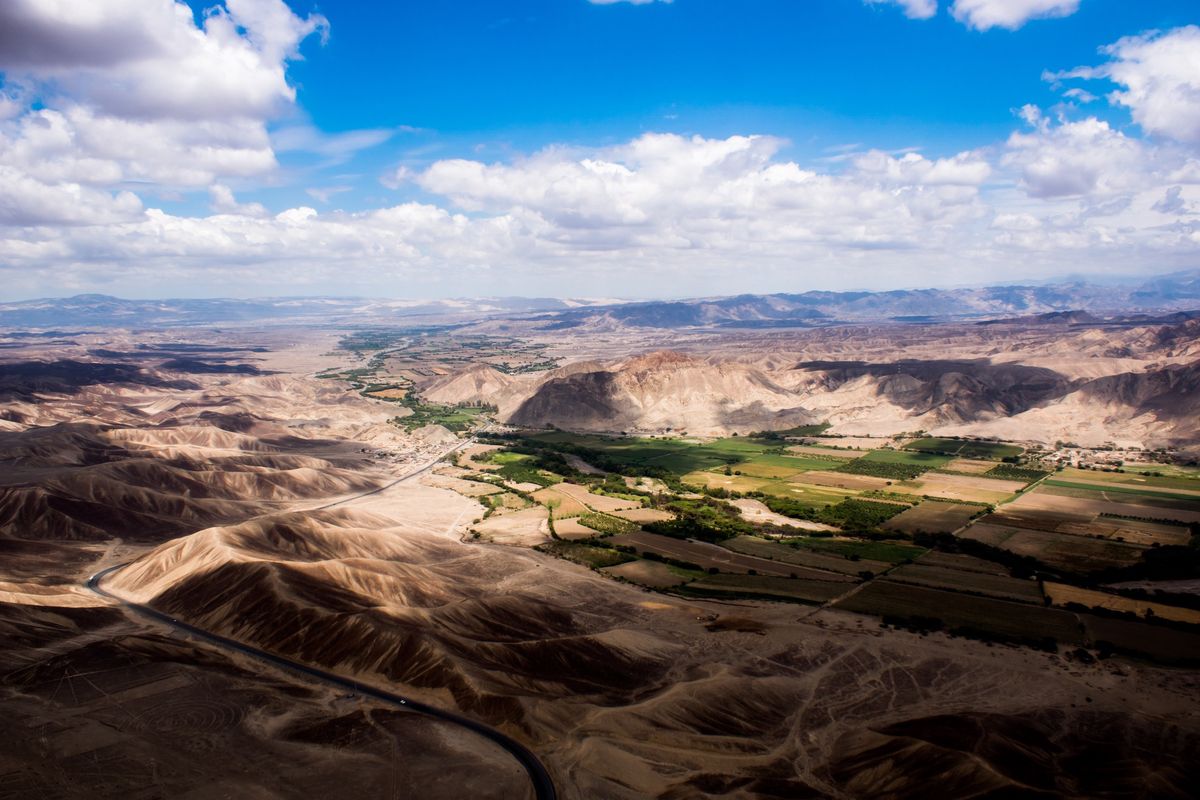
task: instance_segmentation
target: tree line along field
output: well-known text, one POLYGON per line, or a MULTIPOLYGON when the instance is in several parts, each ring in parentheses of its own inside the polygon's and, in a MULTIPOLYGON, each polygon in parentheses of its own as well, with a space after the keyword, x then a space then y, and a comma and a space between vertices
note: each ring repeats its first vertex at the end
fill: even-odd
MULTIPOLYGON (((1195 536, 1175 523, 1080 514, 1076 507, 1062 513, 1053 504, 1090 502, 1092 493, 1110 491, 1117 499, 1161 502, 1180 512, 1199 499, 1159 486, 1143 488, 1113 480, 1099 486, 1049 476, 1045 470, 994 460, 1013 457, 1008 445, 945 440, 963 446, 954 452, 924 452, 947 444, 917 440, 925 449, 882 448, 859 454, 826 457, 818 445, 793 453, 788 442, 764 437, 735 437, 714 441, 613 437, 550 431, 480 436, 500 448, 485 458, 495 480, 551 487, 532 496, 558 502, 550 511, 570 533, 541 550, 654 590, 697 596, 818 605, 881 617, 890 624, 1031 646, 1080 645, 1168 660, 1200 659, 1200 630, 1167 614, 1147 619, 1128 612, 1133 607, 1096 582, 1160 574, 1165 555, 1175 556, 1173 569, 1200 573, 1200 563, 1178 555, 1194 551, 1195 536), (1054 606, 1042 588, 1044 582, 1074 587, 1099 605, 1086 613, 1054 606), (902 468, 906 478, 871 477, 855 487, 822 485, 858 474, 844 468, 863 464, 902 468), (729 499, 754 498, 776 515, 771 522, 751 521, 729 499), (1157 546, 1119 540, 1117 531, 1143 530, 1156 538, 1157 546), (612 502, 641 510, 642 523, 615 516, 612 502), (584 474, 571 467, 566 456, 577 457, 604 474, 584 474), (956 459, 964 460, 972 471, 943 469, 956 459), (937 498, 920 493, 944 490, 964 497, 937 498), (1173 625, 1169 637, 1154 639, 1157 628, 1173 625), (1056 497, 1058 491, 1082 492, 1086 497, 1056 497), (987 492, 991 503, 969 498, 987 492)), ((1124 502, 1121 508, 1157 512, 1157 507, 1124 502)))

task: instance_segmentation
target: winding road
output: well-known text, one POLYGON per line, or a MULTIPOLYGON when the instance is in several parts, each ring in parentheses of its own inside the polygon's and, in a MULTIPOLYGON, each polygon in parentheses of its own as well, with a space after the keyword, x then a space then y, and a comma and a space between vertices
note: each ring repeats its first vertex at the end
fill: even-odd
MULTIPOLYGON (((515 758, 529 776, 537 800, 556 800, 557 793, 547 770, 534 753, 520 743, 486 724, 450 711, 426 704, 354 679, 339 675, 259 649, 192 625, 145 605, 129 601, 105 589, 102 582, 109 575, 133 562, 128 562, 106 568, 92 575, 85 584, 89 590, 120 605, 131 612, 188 634, 225 650, 236 652, 273 666, 381 701, 408 711, 424 715, 460 726, 496 744, 515 758)), ((474 440, 468 439, 452 448, 431 463, 377 489, 321 507, 326 508, 360 497, 378 493, 427 472, 448 453, 470 444, 474 440)))

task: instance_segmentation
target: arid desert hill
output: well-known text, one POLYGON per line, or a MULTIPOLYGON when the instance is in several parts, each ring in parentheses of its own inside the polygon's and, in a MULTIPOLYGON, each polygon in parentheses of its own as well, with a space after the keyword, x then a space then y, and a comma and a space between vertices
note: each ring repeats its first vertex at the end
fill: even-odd
MULTIPOLYGON (((878 632, 803 626, 788 607, 753 610, 675 598, 655 598, 574 565, 542 559, 526 550, 460 542, 449 525, 470 500, 434 501, 436 489, 415 485, 396 488, 386 500, 304 515, 284 514, 204 531, 162 545, 113 576, 113 589, 197 625, 300 660, 397 686, 421 698, 465 711, 530 742, 553 772, 563 798, 892 796, 926 797, 933 778, 958 797, 1037 792, 1053 797, 1154 788, 1155 796, 1184 797, 1195 774, 1184 753, 1200 744, 1195 735, 1169 721, 1165 706, 1154 725, 1125 712, 1129 699, 1120 689, 1094 705, 1080 694, 1094 691, 1064 670, 1048 668, 1045 654, 1017 653, 1000 661, 982 643, 931 646, 916 635, 881 638, 878 632), (1103 780, 1069 763, 1095 754, 1094 736, 1120 749, 1120 770, 1105 770, 1103 780), (723 628, 708 625, 716 612, 730 618, 723 628)), ((1149 693, 1142 711, 1171 700, 1149 693)))
POLYGON ((549 372, 509 376, 484 363, 421 382, 421 395, 434 402, 495 405, 501 420, 520 425, 582 431, 660 433, 670 430, 706 435, 786 428, 829 421, 832 433, 890 435, 919 429, 957 435, 985 435, 1048 443, 1061 439, 1096 445, 1111 442, 1143 447, 1199 445, 1193 389, 1200 364, 1200 319, 1162 325, 1112 325, 1101 320, 1028 324, 865 326, 790 332, 680 335, 673 349, 637 352, 638 344, 661 339, 631 335, 624 346, 635 352, 571 362, 569 353, 604 343, 618 352, 623 337, 579 334, 577 339, 548 340, 568 362, 549 372))

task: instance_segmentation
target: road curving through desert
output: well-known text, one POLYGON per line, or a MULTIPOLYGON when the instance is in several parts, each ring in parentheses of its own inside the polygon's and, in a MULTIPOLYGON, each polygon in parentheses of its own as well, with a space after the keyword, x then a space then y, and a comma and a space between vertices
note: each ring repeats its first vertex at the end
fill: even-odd
MULTIPOLYGON (((429 705, 351 678, 339 675, 250 646, 238 641, 194 626, 146 605, 129 601, 105 589, 102 583, 109 574, 128 566, 132 561, 104 568, 90 576, 85 585, 93 593, 115 602, 133 613, 193 636, 219 648, 245 655, 275 667, 393 705, 410 712, 421 714, 459 726, 494 743, 510 754, 526 772, 531 782, 536 800, 556 800, 557 793, 547 770, 531 750, 498 730, 478 721, 441 708, 429 705)), ((356 496, 367 496, 379 493, 427 472, 446 455, 471 443, 474 439, 468 439, 448 450, 432 462, 394 481, 356 496)), ((321 508, 334 506, 356 498, 344 498, 321 508)))

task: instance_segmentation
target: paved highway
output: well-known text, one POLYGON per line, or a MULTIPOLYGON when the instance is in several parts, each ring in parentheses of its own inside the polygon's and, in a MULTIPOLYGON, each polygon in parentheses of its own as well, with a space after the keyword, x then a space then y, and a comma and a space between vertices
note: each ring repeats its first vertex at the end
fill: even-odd
MULTIPOLYGON (((417 713, 458 725, 497 744, 515 758, 526 771, 532 783, 537 800, 556 800, 557 796, 553 783, 545 767, 529 749, 501 732, 476 720, 393 693, 354 679, 345 677, 262 650, 194 626, 148 606, 128 601, 104 588, 103 581, 111 573, 129 564, 119 564, 97 572, 88 579, 86 586, 96 594, 115 601, 132 612, 191 635, 223 649, 246 655, 271 665, 417 713)), ((398 480, 359 496, 374 494, 428 471, 438 462, 434 461, 398 480)), ((472 440, 467 440, 447 452, 466 446, 472 440)))

